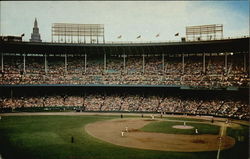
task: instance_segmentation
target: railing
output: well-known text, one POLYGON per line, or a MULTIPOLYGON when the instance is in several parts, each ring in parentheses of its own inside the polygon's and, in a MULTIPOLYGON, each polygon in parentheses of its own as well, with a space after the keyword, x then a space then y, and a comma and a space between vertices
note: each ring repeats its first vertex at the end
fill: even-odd
MULTIPOLYGON (((179 43, 177 42, 182 42, 184 41, 178 40, 170 40, 166 41, 119 41, 113 42, 115 41, 108 41, 104 43, 107 44, 126 44, 141 43, 169 43, 173 42, 174 44, 174 42, 179 43)), ((234 37, 226 37, 210 40, 185 40, 184 42, 196 42, 209 41, 224 40, 233 39, 248 38, 250 37, 250 36, 238 36, 234 37)))
MULTIPOLYGON (((94 42, 90 43, 86 43, 70 42, 56 42, 46 41, 44 39, 42 43, 48 43, 65 44, 142 44, 159 43, 179 43, 184 41, 178 40, 174 40, 158 41, 159 40, 151 41, 144 41, 140 40, 134 41, 107 41, 104 43, 98 43, 94 42)), ((187 40, 183 42, 199 42, 208 41, 225 40, 232 39, 249 38, 250 36, 248 35, 244 36, 240 36, 228 37, 219 38, 214 40, 187 40)), ((24 41, 22 42, 30 42, 28 41, 22 40, 24 41)))

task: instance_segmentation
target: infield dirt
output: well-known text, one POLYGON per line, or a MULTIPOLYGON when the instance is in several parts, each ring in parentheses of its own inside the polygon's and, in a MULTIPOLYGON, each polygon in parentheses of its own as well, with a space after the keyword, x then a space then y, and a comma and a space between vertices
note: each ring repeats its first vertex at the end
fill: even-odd
MULTIPOLYGON (((152 122, 163 121, 159 119, 155 120, 151 120, 139 119, 129 118, 131 119, 119 119, 102 121, 88 124, 84 127, 87 133, 99 139, 116 145, 135 148, 153 150, 169 151, 184 152, 193 152, 210 151, 214 151, 218 150, 219 144, 219 134, 217 135, 204 134, 200 135, 171 134, 150 132, 144 132, 139 129, 152 122), (123 130, 125 132, 124 136, 120 135, 123 130), (129 132, 125 131, 125 127, 128 127, 129 132)), ((227 149, 231 147, 235 144, 235 140, 231 137, 227 136, 222 136, 222 142, 221 149, 227 149)))

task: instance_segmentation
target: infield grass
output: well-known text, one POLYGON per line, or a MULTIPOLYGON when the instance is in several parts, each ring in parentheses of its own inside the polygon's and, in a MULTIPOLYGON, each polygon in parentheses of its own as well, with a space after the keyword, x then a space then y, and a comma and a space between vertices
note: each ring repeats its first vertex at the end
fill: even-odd
POLYGON ((173 126, 178 125, 182 125, 185 123, 181 122, 165 121, 156 121, 158 122, 153 122, 148 124, 141 129, 141 130, 149 132, 155 132, 173 134, 186 134, 190 135, 195 134, 195 130, 197 127, 199 134, 219 134, 220 127, 215 125, 206 124, 202 123, 194 123, 186 122, 186 125, 189 126, 193 126, 193 129, 179 129, 173 128, 173 126))

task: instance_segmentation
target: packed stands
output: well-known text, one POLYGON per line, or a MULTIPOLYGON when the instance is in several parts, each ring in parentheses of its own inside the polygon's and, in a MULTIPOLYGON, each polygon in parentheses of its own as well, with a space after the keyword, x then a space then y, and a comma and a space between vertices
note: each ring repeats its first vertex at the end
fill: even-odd
POLYGON ((250 119, 249 108, 248 103, 240 100, 230 99, 220 99, 214 98, 212 99, 187 98, 180 96, 164 96, 166 97, 154 96, 130 95, 131 94, 121 95, 112 95, 94 94, 90 94, 85 96, 58 96, 58 95, 42 97, 27 97, 5 98, 0 98, 0 110, 3 111, 6 109, 10 109, 14 111, 23 108, 33 108, 34 110, 37 108, 44 110, 51 108, 57 108, 61 110, 71 107, 71 109, 78 109, 84 111, 93 111, 134 112, 147 112, 170 113, 174 113, 196 115, 209 115, 227 117, 242 119, 250 119))
POLYGON ((4 56, 4 60, 3 71, 1 71, 0 84, 79 84, 83 85, 90 84, 103 84, 108 85, 112 84, 127 85, 178 85, 207 87, 226 87, 230 86, 243 87, 249 86, 249 75, 247 67, 243 64, 243 54, 236 54, 234 55, 227 55, 227 67, 225 67, 225 57, 221 55, 206 56, 205 69, 205 73, 203 66, 202 56, 194 55, 185 57, 185 62, 183 61, 181 56, 165 56, 163 61, 161 56, 144 56, 144 60, 142 56, 127 56, 125 59, 121 56, 111 56, 107 57, 107 61, 105 65, 102 57, 90 57, 86 60, 84 56, 78 56, 68 55, 66 59, 64 55, 60 56, 51 56, 47 57, 47 67, 45 65, 45 58, 42 56, 25 56, 25 65, 24 67, 23 56, 4 56))

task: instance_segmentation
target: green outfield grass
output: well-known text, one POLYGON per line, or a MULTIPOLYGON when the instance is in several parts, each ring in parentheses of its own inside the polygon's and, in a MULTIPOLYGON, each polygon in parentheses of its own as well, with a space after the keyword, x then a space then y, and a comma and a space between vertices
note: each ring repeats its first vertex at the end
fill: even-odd
POLYGON ((224 158, 236 158, 234 159, 241 158, 247 158, 249 159, 249 128, 250 127, 241 125, 241 127, 236 129, 230 128, 227 129, 227 135, 233 137, 237 141, 235 147, 233 149, 222 151, 222 155, 226 157, 224 158))
MULTIPOLYGON (((114 145, 97 139, 87 134, 84 130, 85 125, 96 121, 107 120, 115 118, 120 118, 120 116, 15 116, 11 116, 7 117, 3 117, 0 121, 0 153, 3 159, 21 159, 25 158, 30 159, 55 159, 53 158, 62 159, 129 159, 133 158, 138 159, 215 159, 217 152, 180 153, 176 152, 171 152, 144 150, 123 147, 114 145), (71 144, 71 136, 73 136, 75 142, 71 144)), ((240 157, 240 159, 247 159, 247 151, 242 151, 242 146, 245 146, 246 140, 230 149, 222 152, 220 159, 235 159, 235 155, 239 157, 238 150, 244 158, 240 157)), ((231 129, 231 136, 237 136, 236 130, 231 129)), ((248 129, 240 129, 241 134, 248 129)))
POLYGON ((153 122, 144 126, 141 130, 149 132, 156 132, 172 134, 191 134, 189 135, 195 134, 195 130, 197 127, 199 134, 219 134, 220 127, 215 125, 206 124, 200 123, 194 123, 186 122, 186 125, 195 127, 192 129, 180 129, 172 128, 172 126, 177 125, 183 125, 183 122, 162 121, 161 121, 159 122, 153 122))

